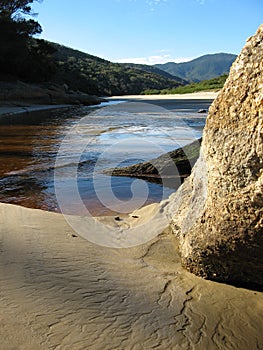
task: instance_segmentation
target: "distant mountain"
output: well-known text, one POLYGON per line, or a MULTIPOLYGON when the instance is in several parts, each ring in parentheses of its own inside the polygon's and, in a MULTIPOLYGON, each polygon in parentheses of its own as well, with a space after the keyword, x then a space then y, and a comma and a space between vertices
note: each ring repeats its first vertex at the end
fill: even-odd
POLYGON ((54 57, 58 68, 52 79, 53 82, 61 84, 67 84, 70 89, 75 90, 79 90, 90 94, 99 95, 114 95, 139 94, 145 90, 150 89, 157 89, 174 88, 185 84, 184 80, 168 74, 155 67, 150 67, 142 65, 136 65, 113 63, 95 56, 57 44, 52 43, 56 51, 54 57))
POLYGON ((237 55, 225 53, 219 53, 215 54, 208 54, 200 57, 188 62, 180 63, 169 62, 164 64, 156 64, 155 67, 159 68, 172 75, 193 82, 198 82, 204 80, 208 80, 222 75, 229 72, 229 70, 237 55))

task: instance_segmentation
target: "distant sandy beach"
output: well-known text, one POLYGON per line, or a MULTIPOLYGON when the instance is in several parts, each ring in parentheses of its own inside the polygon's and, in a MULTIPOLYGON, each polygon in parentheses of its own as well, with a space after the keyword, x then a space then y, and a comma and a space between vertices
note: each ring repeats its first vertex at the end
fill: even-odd
POLYGON ((107 98, 107 99, 111 101, 112 100, 124 99, 129 100, 143 100, 141 101, 150 100, 169 100, 173 99, 177 100, 206 99, 210 100, 211 99, 215 99, 217 96, 219 92, 198 92, 196 93, 180 94, 150 95, 135 95, 115 96, 107 98))
MULTIPOLYGON (((122 100, 127 100, 129 101, 134 100, 138 101, 157 100, 191 100, 191 99, 195 100, 199 100, 206 99, 211 100, 215 99, 219 92, 199 92, 201 93, 181 94, 159 95, 129 95, 119 96, 105 97, 105 99, 109 101, 122 100)), ((24 106, 4 105, 0 106, 0 119, 6 118, 11 119, 18 115, 26 115, 30 114, 35 113, 58 110, 66 110, 72 108, 76 108, 76 106, 66 104, 63 105, 32 105, 24 106)))
MULTIPOLYGON (((135 104, 136 103, 143 104, 141 103, 156 105, 167 110, 172 111, 177 111, 181 109, 182 113, 187 104, 190 108, 193 106, 199 106, 196 112, 200 109, 200 110, 204 110, 207 112, 209 106, 217 96, 220 92, 197 92, 199 93, 181 94, 155 95, 135 95, 115 96, 107 98, 108 102, 121 101, 126 102, 127 104, 131 102, 135 104)), ((143 108, 141 104, 138 108, 143 108)), ((187 117, 187 113, 186 115, 183 117, 187 117)), ((133 110, 135 107, 133 105, 133 110)))

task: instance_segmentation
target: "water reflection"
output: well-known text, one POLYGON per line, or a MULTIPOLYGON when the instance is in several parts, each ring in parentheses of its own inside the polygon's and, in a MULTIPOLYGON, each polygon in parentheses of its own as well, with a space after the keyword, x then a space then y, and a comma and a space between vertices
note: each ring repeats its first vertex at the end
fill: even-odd
MULTIPOLYGON (((114 142, 124 139, 130 139, 132 143, 135 136, 154 143, 158 141, 164 151, 173 150, 177 146, 172 141, 182 134, 183 130, 180 124, 181 119, 176 119, 174 115, 155 114, 141 115, 132 118, 121 111, 121 105, 117 105, 115 115, 111 109, 104 115, 92 114, 93 109, 85 107, 71 112, 52 114, 48 111, 45 118, 38 119, 38 123, 35 122, 27 125, 0 125, 0 202, 19 204, 28 207, 55 211, 59 211, 54 189, 54 168, 57 152, 64 137, 73 125, 76 125, 83 115, 89 115, 88 124, 80 126, 80 132, 87 140, 87 148, 82 154, 78 168, 78 187, 83 201, 93 215, 111 214, 112 212, 100 203, 96 195, 94 188, 93 170, 99 156, 114 142)), ((133 179, 128 178, 112 177, 111 185, 116 197, 122 200, 129 200, 131 196, 131 187, 133 179)), ((63 169, 60 186, 64 186, 65 192, 65 198, 71 192, 66 190, 72 185, 72 179, 67 175, 73 165, 69 161, 72 157, 74 148, 72 143, 65 154, 66 165, 63 169)), ((206 117, 201 118, 193 112, 199 109, 200 103, 198 105, 192 104, 190 110, 193 116, 182 122, 194 128, 197 139, 201 135, 206 117)), ((163 188, 162 184, 149 183, 149 195, 146 204, 161 200, 163 195, 168 196, 174 190, 167 188, 163 188)), ((150 159, 159 155, 149 146, 147 149, 141 147, 142 159, 150 159)), ((76 203, 72 203, 70 198, 66 198, 68 202, 68 214, 86 214, 80 212, 76 203)), ((119 161, 112 156, 105 160, 102 167, 109 167, 119 161)), ((123 163, 124 158, 120 156, 119 163, 126 165, 133 164, 141 158, 137 155, 134 159, 130 159, 123 163)), ((141 146, 137 142, 132 147, 139 150, 141 146)), ((101 186, 103 192, 104 181, 102 176, 101 186)), ((181 107, 178 113, 182 113, 181 107)))

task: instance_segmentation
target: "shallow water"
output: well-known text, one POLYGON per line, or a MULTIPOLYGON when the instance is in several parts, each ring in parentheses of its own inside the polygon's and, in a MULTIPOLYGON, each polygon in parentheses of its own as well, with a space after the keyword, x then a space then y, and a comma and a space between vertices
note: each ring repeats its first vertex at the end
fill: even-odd
POLYGON ((176 100, 165 105, 163 101, 151 103, 133 102, 112 103, 108 105, 95 108, 85 107, 72 113, 68 112, 64 115, 47 112, 46 118, 36 125, 4 125, 0 127, 0 201, 53 211, 62 211, 71 214, 90 215, 107 215, 117 212, 129 212, 143 205, 159 201, 169 196, 174 190, 161 185, 124 177, 110 177, 100 173, 103 169, 129 165, 141 161, 149 160, 161 154, 184 145, 201 136, 206 116, 196 113, 201 108, 207 108, 212 101, 180 101, 176 100))

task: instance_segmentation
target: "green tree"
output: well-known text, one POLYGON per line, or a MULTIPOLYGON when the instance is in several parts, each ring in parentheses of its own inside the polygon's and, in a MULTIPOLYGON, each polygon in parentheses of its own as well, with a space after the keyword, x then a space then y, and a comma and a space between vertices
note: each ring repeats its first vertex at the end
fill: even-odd
POLYGON ((10 34, 11 37, 14 33, 18 36, 29 38, 36 34, 41 34, 42 29, 39 23, 32 19, 25 19, 22 15, 33 15, 32 10, 30 5, 35 0, 0 0, 0 22, 2 26, 1 29, 5 30, 5 34, 10 34))
POLYGON ((3 79, 17 78, 27 81, 36 81, 47 80, 54 70, 54 64, 52 60, 52 54, 54 50, 49 43, 34 39, 33 36, 42 33, 42 28, 38 22, 31 18, 33 14, 31 5, 35 0, 0 0, 0 77, 3 79))
POLYGON ((13 19, 18 18, 23 14, 28 15, 32 14, 32 10, 30 4, 34 2, 34 0, 0 0, 0 15, 1 17, 5 17, 9 19, 13 19))

